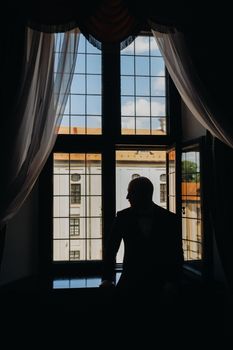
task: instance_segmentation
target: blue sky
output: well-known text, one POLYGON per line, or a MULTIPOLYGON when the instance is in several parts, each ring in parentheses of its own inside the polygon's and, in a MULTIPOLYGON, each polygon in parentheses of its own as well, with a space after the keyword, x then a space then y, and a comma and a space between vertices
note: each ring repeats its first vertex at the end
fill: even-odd
MULTIPOLYGON (((145 37, 139 36, 127 47, 121 51, 121 113, 123 117, 123 123, 125 128, 135 128, 135 117, 137 117, 136 128, 148 128, 150 124, 149 117, 153 117, 152 123, 155 127, 159 127, 158 118, 166 115, 165 104, 165 72, 164 63, 154 37, 145 37), (150 43, 151 53, 151 57, 148 55, 150 43), (137 55, 135 61, 133 56, 134 52, 137 55)), ((85 124, 85 117, 89 127, 93 127, 97 128, 101 127, 101 52, 86 40, 84 36, 80 35, 77 60, 73 79, 71 87, 71 94, 68 100, 61 126, 69 126, 69 114, 71 117, 71 125, 83 127, 85 124)), ((58 48, 61 42, 58 39, 56 47, 58 48)))

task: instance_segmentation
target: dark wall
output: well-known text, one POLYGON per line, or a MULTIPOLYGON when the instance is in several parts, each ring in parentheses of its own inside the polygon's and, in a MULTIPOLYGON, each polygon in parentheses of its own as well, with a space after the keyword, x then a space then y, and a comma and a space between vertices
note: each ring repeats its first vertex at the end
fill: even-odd
POLYGON ((0 286, 17 280, 21 278, 27 277, 37 273, 38 265, 38 188, 36 185, 34 189, 15 217, 10 220, 6 232, 6 239, 3 256, 0 278, 0 286))

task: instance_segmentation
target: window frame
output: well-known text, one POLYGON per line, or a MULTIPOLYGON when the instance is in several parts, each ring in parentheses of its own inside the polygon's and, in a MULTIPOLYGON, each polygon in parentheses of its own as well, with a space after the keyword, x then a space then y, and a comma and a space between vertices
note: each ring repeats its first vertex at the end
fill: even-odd
MULTIPOLYGON (((211 166, 208 161, 211 157, 210 153, 211 151, 211 146, 210 148, 211 140, 207 131, 206 136, 202 136, 182 143, 182 147, 181 152, 184 150, 194 150, 198 148, 200 155, 200 197, 201 201, 200 206, 202 221, 201 219, 202 231, 202 260, 186 261, 184 263, 184 271, 186 275, 195 277, 202 280, 209 280, 213 273, 213 238, 211 232, 211 225, 209 217, 210 204, 208 200, 210 197, 212 189, 210 187, 209 176, 211 176, 211 166)), ((183 181, 181 179, 180 183, 183 181)))
MULTIPOLYGON (((120 44, 102 44, 102 135, 73 135, 59 134, 56 141, 54 148, 40 177, 39 185, 42 190, 40 193, 40 230, 45 233, 40 240, 40 270, 47 271, 55 275, 77 275, 75 274, 86 275, 100 273, 102 269, 102 261, 69 261, 65 262, 53 261, 52 257, 53 207, 53 185, 52 181, 53 159, 53 153, 102 153, 102 197, 103 219, 103 245, 111 226, 115 216, 116 206, 116 196, 115 191, 116 175, 115 168, 116 164, 115 151, 123 149, 135 149, 138 147, 167 151, 172 145, 178 146, 179 138, 181 134, 181 110, 180 97, 165 67, 165 71, 167 124, 167 135, 121 135, 121 128, 120 60, 120 44), (109 183, 113 184, 112 188, 108 188, 109 183), (172 115, 176 115, 176 118, 171 118, 172 115), (109 114, 113 117, 108 118, 109 114)), ((152 35, 151 33, 145 32, 141 35, 152 35)))

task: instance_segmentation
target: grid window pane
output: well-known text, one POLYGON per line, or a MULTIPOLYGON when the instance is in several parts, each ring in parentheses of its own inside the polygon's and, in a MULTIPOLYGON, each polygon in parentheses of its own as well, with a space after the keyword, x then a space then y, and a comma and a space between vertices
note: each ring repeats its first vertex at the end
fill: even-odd
POLYGON ((101 154, 83 153, 55 153, 54 158, 54 195, 53 199, 54 203, 53 236, 54 243, 53 246, 54 251, 53 256, 55 261, 72 260, 95 260, 102 259, 102 247, 101 243, 102 237, 102 188, 101 184, 102 180, 101 154))
POLYGON ((166 95, 165 72, 163 59, 158 49, 154 38, 140 36, 125 50, 121 50, 121 133, 130 135, 166 135, 167 131, 167 127, 166 95), (131 117, 135 117, 134 127, 132 127, 133 118, 128 126, 125 117, 131 117), (147 117, 151 120, 144 122, 138 119, 142 117, 147 117), (153 117, 164 117, 161 119, 153 120, 153 117))
POLYGON ((202 226, 201 203, 201 194, 200 171, 200 153, 198 149, 196 150, 192 150, 182 153, 182 222, 182 231, 183 239, 184 257, 186 261, 193 260, 202 260, 202 226))
MULTIPOLYGON (((101 74, 102 70, 101 57, 101 51, 97 49, 86 40, 84 36, 80 33, 77 58, 67 104, 64 112, 59 130, 59 134, 71 134, 75 135, 84 134, 93 134, 100 135, 102 132, 102 108, 101 104, 102 92, 102 85, 101 74), (97 118, 92 118, 92 115, 99 117, 97 118)), ((60 47, 57 43, 55 47, 55 70, 56 68, 57 57, 60 52, 60 47)), ((54 35, 58 42, 61 41, 62 33, 54 35)))

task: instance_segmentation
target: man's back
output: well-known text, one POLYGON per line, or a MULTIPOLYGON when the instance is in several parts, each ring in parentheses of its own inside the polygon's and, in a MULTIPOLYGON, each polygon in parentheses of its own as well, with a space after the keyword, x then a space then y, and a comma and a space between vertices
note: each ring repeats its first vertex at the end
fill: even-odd
POLYGON ((124 251, 123 270, 117 287, 132 288, 136 285, 143 284, 150 282, 164 283, 168 279, 174 281, 179 278, 183 261, 182 243, 178 228, 178 224, 176 215, 160 207, 153 203, 150 211, 142 213, 140 213, 131 207, 118 212, 113 227, 106 250, 107 269, 105 278, 107 279, 113 274, 114 260, 122 238, 124 242, 124 251), (112 260, 111 264, 108 263, 112 260))

